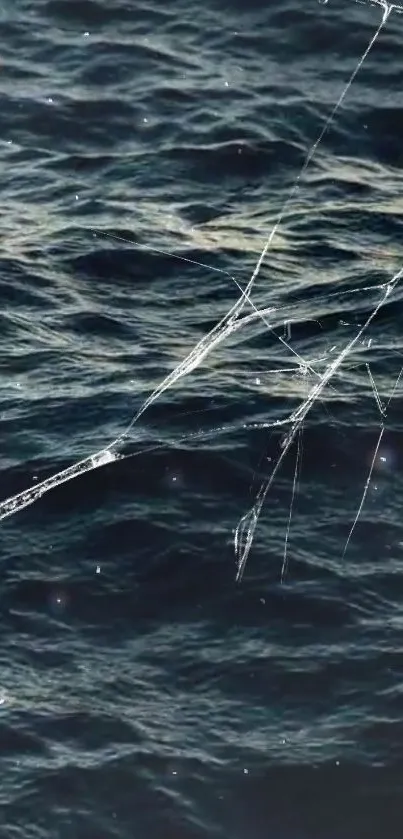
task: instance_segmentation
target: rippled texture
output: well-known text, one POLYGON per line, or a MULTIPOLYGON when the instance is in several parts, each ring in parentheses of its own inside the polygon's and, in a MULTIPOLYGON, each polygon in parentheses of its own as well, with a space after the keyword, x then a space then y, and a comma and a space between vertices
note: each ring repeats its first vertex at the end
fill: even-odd
POLYGON ((341 0, 319 3, 208 0, 204 3, 119 0, 21 0, 0 10, 2 184, 1 293, 1 498, 5 500, 100 450, 123 433, 150 394, 236 302, 252 274, 279 213, 283 214, 243 312, 272 308, 218 344, 200 363, 154 401, 114 449, 117 459, 57 487, 0 522, 2 551, 0 688, 2 835, 24 839, 118 837, 157 839, 371 839, 401 837, 403 559, 402 500, 402 287, 399 282, 310 408, 265 498, 242 582, 235 584, 234 532, 280 458, 288 426, 274 425, 299 409, 331 363, 358 334, 402 266, 402 66, 403 15, 393 9, 286 205, 309 152, 383 18, 381 5, 341 0))

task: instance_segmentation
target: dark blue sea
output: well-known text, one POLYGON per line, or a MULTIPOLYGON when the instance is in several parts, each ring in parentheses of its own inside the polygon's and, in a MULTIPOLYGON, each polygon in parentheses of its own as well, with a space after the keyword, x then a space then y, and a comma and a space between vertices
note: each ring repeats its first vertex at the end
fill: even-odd
POLYGON ((403 835, 403 126, 403 13, 385 3, 335 0, 3 0, 0 11, 1 236, 0 241, 0 839, 400 839, 403 835))

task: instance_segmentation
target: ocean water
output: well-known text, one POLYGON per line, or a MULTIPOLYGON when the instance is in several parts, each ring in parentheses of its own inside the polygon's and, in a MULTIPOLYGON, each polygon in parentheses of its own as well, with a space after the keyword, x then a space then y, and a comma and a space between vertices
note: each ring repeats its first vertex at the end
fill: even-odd
POLYGON ((402 309, 403 128, 403 15, 398 7, 351 0, 204 0, 18 0, 0 9, 1 272, 0 729, 0 838, 21 839, 374 839, 402 837, 403 728, 402 309))

